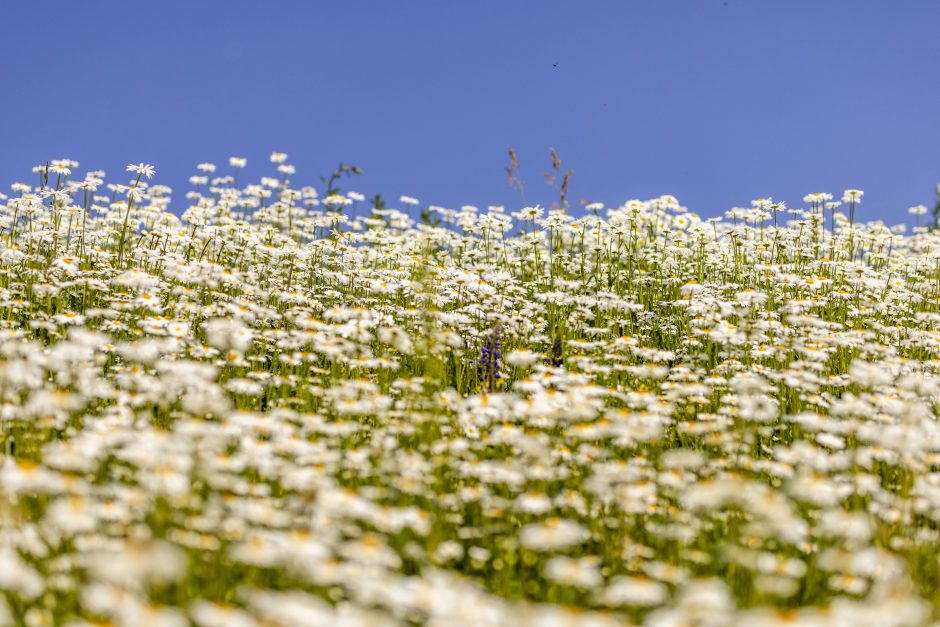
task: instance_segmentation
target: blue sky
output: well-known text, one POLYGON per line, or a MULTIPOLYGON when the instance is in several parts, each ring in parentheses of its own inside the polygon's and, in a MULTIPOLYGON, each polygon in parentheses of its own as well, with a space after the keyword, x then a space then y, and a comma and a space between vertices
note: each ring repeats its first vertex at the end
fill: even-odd
POLYGON ((43 2, 4 0, 0 5, 0 180, 30 180, 32 165, 63 156, 81 161, 80 170, 103 168, 112 182, 124 179, 123 166, 130 161, 156 164, 158 182, 174 186, 178 211, 197 162, 212 161, 225 171, 228 156, 247 156, 252 179, 271 172, 270 151, 286 151, 297 170, 293 183, 314 185, 340 161, 361 166, 366 172, 346 188, 396 199, 403 193, 440 206, 550 204, 554 193, 543 180, 553 146, 572 175, 570 199, 613 203, 670 193, 694 211, 710 216, 768 195, 799 207, 804 193, 858 187, 867 191, 859 216, 901 222, 911 204, 932 204, 940 172, 940 1, 733 0, 584 2, 523 1, 295 2, 43 2), (526 198, 508 187, 505 172, 509 145, 518 151, 526 198))

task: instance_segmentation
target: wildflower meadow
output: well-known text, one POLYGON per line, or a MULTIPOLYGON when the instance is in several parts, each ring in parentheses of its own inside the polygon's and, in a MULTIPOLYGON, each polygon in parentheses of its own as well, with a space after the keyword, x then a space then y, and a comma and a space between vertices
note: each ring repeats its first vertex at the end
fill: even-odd
POLYGON ((68 159, 46 162, 0 197, 0 625, 253 627, 422 625, 451 626, 763 626, 799 624, 885 627, 940 623, 940 233, 858 220, 863 192, 812 193, 791 206, 767 198, 704 220, 669 195, 615 205, 441 208, 405 196, 396 203, 343 190, 357 169, 344 165, 318 189, 299 185, 284 153, 273 153, 269 177, 244 181, 245 159, 199 164, 189 193, 173 195, 150 164, 130 164, 118 185, 68 159))

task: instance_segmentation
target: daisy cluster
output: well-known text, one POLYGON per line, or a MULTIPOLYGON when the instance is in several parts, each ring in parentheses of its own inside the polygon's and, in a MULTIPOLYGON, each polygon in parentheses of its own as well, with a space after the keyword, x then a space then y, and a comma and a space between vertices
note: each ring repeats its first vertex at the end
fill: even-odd
POLYGON ((151 182, 153 166, 132 164, 128 183, 105 185, 103 172, 74 175, 78 163, 62 159, 36 168, 33 184, 15 183, 0 206, 0 625, 256 626, 475 625, 922 625, 940 619, 940 423, 940 234, 855 221, 862 191, 808 195, 801 210, 765 198, 705 221, 668 196, 611 207, 592 202, 585 218, 561 210, 426 206, 406 196, 398 210, 356 194, 294 186, 286 154, 274 153, 275 175, 239 186, 244 159, 232 158, 223 175, 214 164, 200 164, 181 216, 170 211, 171 189, 151 182))

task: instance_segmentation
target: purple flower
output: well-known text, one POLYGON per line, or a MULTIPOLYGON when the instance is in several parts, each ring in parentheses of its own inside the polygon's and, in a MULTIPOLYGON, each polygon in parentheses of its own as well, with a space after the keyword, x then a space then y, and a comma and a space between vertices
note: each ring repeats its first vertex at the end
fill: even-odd
POLYGON ((481 349, 481 353, 478 365, 478 377, 482 386, 486 386, 492 392, 495 382, 501 378, 501 363, 502 355, 501 350, 502 346, 501 339, 501 327, 496 327, 492 333, 487 337, 481 349))

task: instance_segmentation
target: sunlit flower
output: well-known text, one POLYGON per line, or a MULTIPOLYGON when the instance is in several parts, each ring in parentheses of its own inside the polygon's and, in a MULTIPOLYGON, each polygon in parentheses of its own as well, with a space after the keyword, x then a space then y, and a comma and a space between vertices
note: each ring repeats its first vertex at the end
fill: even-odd
POLYGON ((126 168, 127 171, 134 172, 140 175, 145 175, 148 179, 152 178, 155 173, 155 169, 154 166, 142 163, 137 164, 129 164, 126 168))

